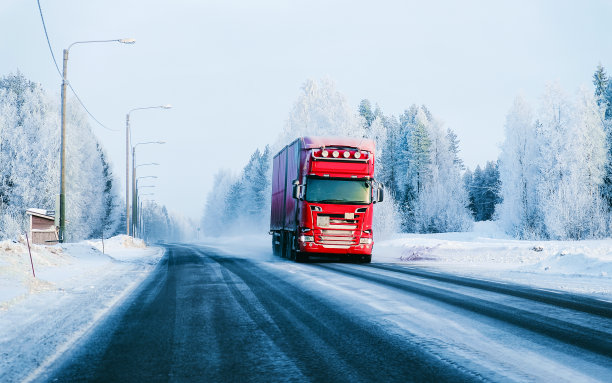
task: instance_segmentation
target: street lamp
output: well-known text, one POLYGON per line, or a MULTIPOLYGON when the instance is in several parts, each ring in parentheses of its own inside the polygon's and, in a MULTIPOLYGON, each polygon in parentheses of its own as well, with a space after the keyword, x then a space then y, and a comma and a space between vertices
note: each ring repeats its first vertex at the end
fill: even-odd
POLYGON ((130 214, 129 191, 129 159, 130 137, 130 114, 135 111, 139 110, 154 109, 171 109, 172 105, 167 104, 167 105, 154 106, 146 107, 135 108, 130 110, 126 115, 126 233, 129 237, 130 233, 130 214))
MULTIPOLYGON (((139 220, 140 224, 139 225, 139 229, 140 237, 144 239, 145 239, 145 232, 146 234, 145 226, 145 222, 144 207, 146 202, 151 203, 156 202, 152 199, 145 199, 139 201, 140 206, 139 209, 139 216, 140 216, 139 220)), ((143 193, 139 195, 142 196, 152 196, 155 194, 153 193, 143 193)))
POLYGON ((144 163, 146 164, 141 164, 136 166, 136 168, 143 166, 159 166, 159 163, 144 163))
POLYGON ((141 179, 152 178, 157 178, 157 176, 146 176, 136 177, 136 166, 132 171, 132 230, 132 234, 136 237, 136 228, 138 225, 138 199, 139 195, 138 192, 139 188, 138 183, 141 179))
POLYGON ((65 237, 65 225, 66 219, 65 208, 65 181, 66 139, 66 88, 68 84, 67 75, 67 67, 69 55, 69 52, 72 46, 79 44, 117 42, 125 44, 134 44, 136 39, 130 38, 124 38, 122 39, 101 40, 79 41, 70 44, 68 48, 63 50, 63 68, 61 92, 61 139, 60 162, 60 182, 59 205, 59 241, 64 243, 65 237))
MULTIPOLYGON (((132 208, 132 229, 136 224, 136 220, 135 222, 137 210, 136 189, 136 160, 135 155, 136 151, 136 147, 140 145, 157 144, 165 144, 165 141, 151 141, 147 142, 143 142, 135 144, 132 148, 132 208)), ((128 185, 126 181, 126 190, 128 185)), ((126 192, 126 197, 130 198, 129 197, 126 192)), ((127 224, 129 225, 129 219, 127 224)), ((128 227, 128 233, 129 231, 129 226, 128 227)))
MULTIPOLYGON (((153 188, 157 186, 153 185, 141 185, 143 186, 138 185, 138 180, 145 178, 158 178, 155 176, 146 176, 142 177, 138 177, 136 181, 136 187, 135 191, 133 195, 133 207, 132 230, 135 237, 138 229, 140 225, 141 214, 140 213, 140 206, 139 202, 140 198, 140 189, 145 188, 153 188)), ((145 193, 146 196, 153 193, 145 193)))

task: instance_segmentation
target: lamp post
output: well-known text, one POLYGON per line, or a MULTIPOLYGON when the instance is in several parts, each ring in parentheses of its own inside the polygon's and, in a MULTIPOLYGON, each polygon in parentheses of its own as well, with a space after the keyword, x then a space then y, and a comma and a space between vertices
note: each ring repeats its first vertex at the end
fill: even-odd
POLYGON ((129 191, 129 159, 130 137, 130 114, 135 111, 139 110, 154 109, 170 109, 173 107, 169 104, 165 105, 155 106, 135 108, 130 110, 126 115, 126 233, 129 237, 130 233, 130 214, 129 191))
POLYGON ((143 179, 152 178, 157 178, 159 177, 150 175, 148 176, 135 177, 135 170, 133 173, 134 177, 133 181, 132 204, 132 223, 131 221, 132 231, 133 235, 136 236, 136 228, 138 227, 139 219, 139 207, 138 203, 139 197, 139 180, 143 179))
MULTIPOLYGON (((155 201, 152 199, 144 199, 146 200, 141 200, 139 201, 140 205, 139 211, 141 211, 140 216, 140 224, 139 228, 140 236, 141 238, 145 239, 145 218, 143 212, 144 214, 144 205, 145 201, 150 203, 155 201)), ((139 196, 152 196, 155 194, 153 193, 143 193, 139 196)))
POLYGON ((136 168, 143 166, 159 166, 159 163, 144 163, 146 164, 142 164, 136 165, 136 168))
MULTIPOLYGON (((133 232, 135 237, 138 230, 140 226, 140 218, 141 218, 139 201, 140 199, 140 188, 152 188, 156 185, 148 185, 138 186, 138 180, 144 178, 158 178, 155 176, 146 176, 144 177, 140 177, 136 181, 136 189, 135 189, 133 205, 134 206, 132 223, 133 227, 133 232)), ((146 195, 153 194, 151 193, 146 193, 146 195)))
POLYGON ((123 39, 100 40, 80 41, 74 42, 68 46, 68 48, 63 50, 63 67, 61 93, 61 139, 60 162, 60 182, 59 205, 59 241, 64 243, 65 237, 65 228, 66 216, 65 212, 66 208, 65 199, 65 181, 66 171, 65 173, 66 161, 66 89, 68 84, 67 75, 67 67, 70 48, 76 44, 99 43, 117 42, 125 44, 134 44, 136 39, 128 38, 123 39))
MULTIPOLYGON (((132 148, 132 225, 131 223, 132 229, 133 234, 133 229, 136 223, 136 214, 137 210, 136 197, 136 167, 137 169, 135 155, 137 146, 141 145, 156 144, 165 144, 165 141, 152 141, 148 142, 142 142, 135 144, 132 148)), ((126 190, 128 187, 129 177, 126 177, 126 190)), ((128 233, 129 231, 129 218, 128 220, 128 233)), ((126 192, 126 197, 130 198, 129 197, 126 192)))

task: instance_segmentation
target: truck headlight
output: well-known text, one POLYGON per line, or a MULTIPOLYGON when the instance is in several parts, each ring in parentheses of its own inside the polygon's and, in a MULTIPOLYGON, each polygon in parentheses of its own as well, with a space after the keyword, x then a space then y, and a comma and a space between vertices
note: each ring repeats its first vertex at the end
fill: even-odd
POLYGON ((314 242, 314 236, 308 236, 302 235, 299 237, 299 241, 302 242, 314 242))
POLYGON ((372 238, 360 238, 360 244, 372 244, 372 238))

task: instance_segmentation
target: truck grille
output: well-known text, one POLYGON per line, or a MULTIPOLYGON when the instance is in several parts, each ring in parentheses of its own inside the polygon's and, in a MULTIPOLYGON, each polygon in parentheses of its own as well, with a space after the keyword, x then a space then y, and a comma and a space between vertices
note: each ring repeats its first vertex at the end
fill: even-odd
POLYGON ((317 226, 324 228, 330 228, 338 230, 353 230, 357 229, 358 220, 356 219, 360 216, 354 216, 354 219, 347 219, 344 215, 340 214, 319 214, 317 217, 317 226))
POLYGON ((315 242, 327 248, 347 249, 351 246, 358 245, 359 239, 356 232, 359 222, 359 215, 329 214, 318 214, 316 219, 317 225, 321 230, 321 234, 315 236, 315 242))
POLYGON ((324 245, 330 245, 349 246, 358 244, 358 239, 355 235, 355 232, 346 230, 323 230, 321 235, 315 236, 315 242, 324 245))

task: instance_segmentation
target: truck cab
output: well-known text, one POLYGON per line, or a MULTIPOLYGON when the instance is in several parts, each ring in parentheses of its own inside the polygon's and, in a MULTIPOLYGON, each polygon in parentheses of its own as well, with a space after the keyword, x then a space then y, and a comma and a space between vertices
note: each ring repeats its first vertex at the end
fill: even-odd
POLYGON ((330 256, 355 259, 364 262, 370 262, 374 243, 372 227, 373 205, 383 200, 383 187, 373 179, 374 169, 374 144, 372 140, 348 138, 302 137, 283 148, 274 158, 273 168, 271 230, 274 254, 300 261, 306 260, 311 256, 330 256))

